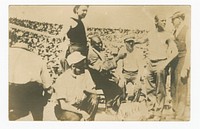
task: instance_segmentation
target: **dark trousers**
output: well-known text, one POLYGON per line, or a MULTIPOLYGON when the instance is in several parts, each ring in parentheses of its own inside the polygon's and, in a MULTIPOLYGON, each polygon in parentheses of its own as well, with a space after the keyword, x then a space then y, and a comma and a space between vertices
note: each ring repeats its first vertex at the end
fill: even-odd
MULTIPOLYGON (((150 63, 151 67, 149 69, 149 73, 147 77, 147 83, 148 81, 147 90, 147 94, 152 104, 153 106, 154 104, 154 109, 158 111, 158 115, 161 115, 161 113, 163 109, 165 101, 166 93, 166 82, 167 76, 168 66, 161 70, 157 70, 157 67, 159 67, 159 65, 163 63, 159 61, 157 62, 152 62, 150 63)), ((152 108, 151 106, 150 108, 152 108)))
POLYGON ((173 60, 171 64, 171 90, 172 104, 173 108, 176 112, 177 115, 180 116, 184 114, 184 112, 186 104, 187 99, 187 95, 188 85, 187 87, 188 82, 189 70, 188 72, 188 76, 186 78, 182 78, 181 76, 181 72, 185 61, 185 56, 181 56, 183 57, 178 57, 173 60))
POLYGON ((106 102, 107 107, 111 107, 115 110, 118 110, 119 106, 118 100, 122 95, 122 90, 116 83, 109 80, 109 75, 103 74, 96 70, 90 69, 89 70, 91 74, 92 78, 96 85, 96 89, 102 89, 105 96, 106 102))
MULTIPOLYGON (((95 119, 96 112, 97 114, 98 104, 99 102, 98 101, 99 99, 97 95, 96 94, 92 94, 92 93, 87 92, 85 93, 87 97, 80 102, 82 103, 77 104, 73 104, 73 106, 88 113, 91 116, 86 120, 91 121, 95 119), (94 103, 91 103, 92 102, 94 103)), ((54 109, 56 118, 59 120, 64 121, 80 121, 82 119, 82 115, 78 113, 67 110, 65 110, 61 109, 61 107, 59 103, 58 102, 58 106, 57 104, 54 109)))
POLYGON ((29 110, 32 114, 33 118, 35 121, 39 121, 43 120, 43 114, 44 106, 46 105, 47 101, 43 95, 43 87, 36 82, 28 82, 30 83, 22 84, 9 84, 9 119, 12 120, 16 120, 29 114, 29 110))

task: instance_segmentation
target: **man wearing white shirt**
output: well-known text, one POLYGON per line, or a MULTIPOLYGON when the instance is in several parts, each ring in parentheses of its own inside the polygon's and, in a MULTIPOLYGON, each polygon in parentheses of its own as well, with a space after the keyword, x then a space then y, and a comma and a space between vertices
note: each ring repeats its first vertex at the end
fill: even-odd
POLYGON ((82 53, 78 52, 73 52, 67 57, 67 61, 70 67, 68 70, 66 70, 63 74, 59 76, 54 85, 57 101, 58 99, 58 104, 55 108, 55 113, 58 120, 65 121, 69 121, 90 120, 94 120, 98 106, 98 99, 96 94, 95 85, 88 70, 84 69, 86 68, 86 57, 80 54, 82 53))
POLYGON ((44 92, 49 90, 51 92, 52 79, 51 79, 47 69, 46 65, 40 57, 34 53, 30 51, 29 46, 29 44, 21 42, 19 42, 15 44, 9 49, 9 119, 12 120, 16 120, 29 114, 29 110, 31 112, 34 120, 42 120, 43 118, 43 110, 46 103, 45 100, 43 93, 44 92))
POLYGON ((149 33, 148 37, 149 41, 148 49, 148 53, 147 57, 149 61, 148 62, 149 76, 148 74, 147 79, 149 84, 147 88, 147 90, 148 98, 151 100, 152 104, 149 108, 151 107, 154 114, 154 119, 161 120, 162 116, 162 112, 164 107, 166 92, 166 82, 167 72, 170 62, 177 56, 178 52, 176 45, 171 34, 166 31, 165 30, 166 22, 166 18, 162 15, 157 15, 154 17, 155 21, 156 30, 149 33))
MULTIPOLYGON (((136 98, 136 97, 138 94, 139 89, 143 89, 140 84, 140 80, 142 76, 142 74, 144 67, 144 57, 142 57, 141 52, 142 51, 138 49, 137 50, 135 46, 140 43, 140 42, 136 40, 134 35, 129 34, 125 36, 124 40, 125 46, 120 49, 119 53, 124 53, 124 57, 123 59, 119 61, 118 66, 119 78, 119 86, 122 88, 123 92, 123 98, 125 99, 127 95, 126 94, 127 90, 126 86, 129 82, 132 83, 131 92, 133 89, 133 93, 131 93, 131 96, 135 96, 132 101, 137 101, 136 98)), ((128 95, 129 96, 130 96, 130 92, 128 95)))

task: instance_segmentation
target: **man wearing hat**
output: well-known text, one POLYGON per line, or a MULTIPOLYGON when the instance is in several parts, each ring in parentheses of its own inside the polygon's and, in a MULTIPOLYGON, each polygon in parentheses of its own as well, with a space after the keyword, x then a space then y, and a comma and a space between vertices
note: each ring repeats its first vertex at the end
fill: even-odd
POLYGON ((157 120, 161 120, 162 116, 162 112, 164 107, 166 92, 166 82, 168 66, 171 61, 177 56, 178 52, 177 48, 175 42, 174 44, 173 36, 165 30, 166 22, 166 18, 162 15, 157 15, 154 17, 156 30, 149 33, 148 38, 149 42, 147 55, 148 63, 147 67, 148 71, 147 77, 148 83, 147 88, 147 92, 149 100, 149 110, 153 111, 154 119, 157 120))
POLYGON ((188 28, 184 23, 185 18, 185 14, 179 11, 177 12, 175 12, 171 18, 172 19, 172 23, 175 29, 174 33, 173 33, 175 40, 174 40, 178 49, 178 55, 173 61, 171 64, 171 74, 172 72, 171 79, 171 95, 173 103, 173 110, 175 110, 176 118, 179 119, 183 120, 183 116, 185 111, 187 96, 188 85, 187 87, 188 82, 190 67, 190 47, 189 40, 187 32, 188 32, 188 28))
POLYGON ((98 105, 98 100, 95 89, 95 85, 88 70, 84 69, 86 68, 86 57, 81 54, 81 53, 77 51, 72 53, 67 57, 67 61, 68 63, 70 68, 64 72, 61 76, 58 77, 54 85, 55 89, 56 96, 58 101, 58 103, 55 107, 55 114, 58 120, 65 121, 78 121, 82 119, 83 120, 94 120, 98 105))
MULTIPOLYGON (((137 49, 136 49, 135 45, 140 43, 141 42, 137 41, 134 35, 129 34, 125 36, 124 39, 125 46, 120 49, 119 53, 124 53, 124 58, 117 64, 120 64, 118 68, 120 69, 119 75, 120 77, 119 81, 119 85, 122 89, 123 90, 123 94, 124 100, 126 97, 126 86, 129 82, 133 84, 131 85, 134 85, 134 87, 130 88, 133 90, 134 89, 133 93, 131 93, 131 96, 132 95, 138 91, 140 87, 135 87, 138 86, 139 86, 141 72, 142 70, 143 72, 143 68, 144 64, 142 61, 142 59, 144 59, 141 55, 141 50, 137 49)), ((130 94, 130 93, 129 92, 128 97, 130 94)))
POLYGON ((29 115, 29 112, 31 112, 33 119, 39 121, 39 120, 43 120, 43 111, 48 99, 43 95, 44 91, 48 96, 52 91, 52 87, 51 89, 52 81, 48 72, 46 65, 40 57, 34 53, 30 51, 29 46, 29 44, 22 42, 24 41, 20 41, 16 43, 9 49, 9 119, 12 120, 16 120, 22 117, 29 115))

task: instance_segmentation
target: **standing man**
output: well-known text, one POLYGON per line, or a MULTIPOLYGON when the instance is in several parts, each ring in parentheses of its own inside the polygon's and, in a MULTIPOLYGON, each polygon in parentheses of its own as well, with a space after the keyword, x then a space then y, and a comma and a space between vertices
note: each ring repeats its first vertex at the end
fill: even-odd
POLYGON ((147 92, 150 102, 149 109, 153 111, 154 119, 157 120, 161 120, 163 107, 164 107, 166 92, 166 81, 168 66, 171 61, 176 57, 178 53, 176 45, 173 40, 173 36, 169 33, 165 31, 166 21, 165 17, 161 15, 157 15, 154 17, 156 30, 155 32, 150 32, 149 37, 148 53, 147 57, 149 61, 148 62, 148 66, 149 72, 147 76, 147 81, 149 84, 147 88, 147 92))
POLYGON ((173 14, 172 19, 172 23, 175 29, 174 33, 175 41, 176 44, 178 49, 178 55, 173 61, 171 64, 171 74, 172 72, 171 79, 171 93, 173 104, 173 108, 175 111, 176 119, 183 120, 187 99, 188 82, 190 67, 190 46, 189 44, 187 32, 188 32, 188 28, 184 23, 185 18, 185 14, 181 12, 177 12, 173 14))
POLYGON ((97 111, 98 105, 98 98, 96 94, 95 85, 88 70, 84 69, 86 68, 86 56, 82 56, 80 52, 73 52, 67 57, 67 61, 69 65, 70 68, 63 73, 56 81, 54 85, 55 89, 55 91, 58 103, 55 107, 55 114, 58 120, 65 121, 78 121, 82 119, 83 120, 94 120, 97 111))
POLYGON ((83 22, 81 21, 86 17, 88 10, 89 6, 87 5, 75 5, 73 9, 73 11, 74 15, 68 20, 66 24, 64 24, 62 31, 60 35, 64 37, 67 35, 68 38, 64 38, 67 40, 65 42, 67 43, 68 47, 66 51, 62 51, 65 52, 66 52, 65 57, 63 57, 63 59, 61 59, 61 64, 64 68, 63 67, 64 71, 68 68, 65 63, 66 63, 66 59, 64 59, 65 58, 71 53, 75 51, 77 51, 81 52, 82 55, 87 56, 88 51, 88 47, 86 34, 86 30, 83 22))
MULTIPOLYGON (((121 63, 118 67, 120 68, 119 76, 120 76, 119 82, 119 86, 122 88, 123 92, 123 97, 125 100, 126 96, 126 86, 129 82, 132 83, 132 88, 130 88, 135 90, 130 90, 134 92, 132 93, 131 93, 131 96, 135 95, 134 100, 132 101, 137 101, 135 100, 138 93, 139 89, 143 89, 142 88, 140 84, 140 80, 142 76, 142 74, 144 67, 144 59, 141 55, 141 50, 136 49, 135 45, 141 43, 137 41, 136 41, 135 37, 136 36, 128 34, 130 35, 126 35, 124 39, 125 46, 120 49, 119 53, 123 53, 125 54, 123 60, 122 58, 121 63)), ((130 95, 130 94, 128 94, 129 97, 130 95)))
POLYGON ((47 100, 43 94, 44 91, 47 95, 52 93, 52 87, 51 89, 52 81, 48 72, 46 65, 40 57, 34 53, 30 51, 28 43, 18 42, 12 46, 9 50, 9 119, 12 120, 16 120, 29 114, 29 110, 32 113, 33 119, 39 121, 39 120, 43 120, 43 114, 44 106, 46 105, 47 101, 47 100))

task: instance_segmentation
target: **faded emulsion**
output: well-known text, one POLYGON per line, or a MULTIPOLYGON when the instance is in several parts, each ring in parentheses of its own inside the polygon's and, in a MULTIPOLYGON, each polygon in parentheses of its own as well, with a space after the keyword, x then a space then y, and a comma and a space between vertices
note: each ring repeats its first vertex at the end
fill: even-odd
POLYGON ((168 6, 162 5, 150 6, 142 5, 125 5, 117 6, 106 5, 102 6, 98 5, 88 5, 60 6, 56 5, 48 6, 40 6, 34 5, 24 6, 11 5, 9 9, 9 80, 8 84, 9 88, 9 100, 8 119, 11 121, 190 121, 190 72, 191 18, 191 7, 188 5, 177 6, 173 5, 168 6))

